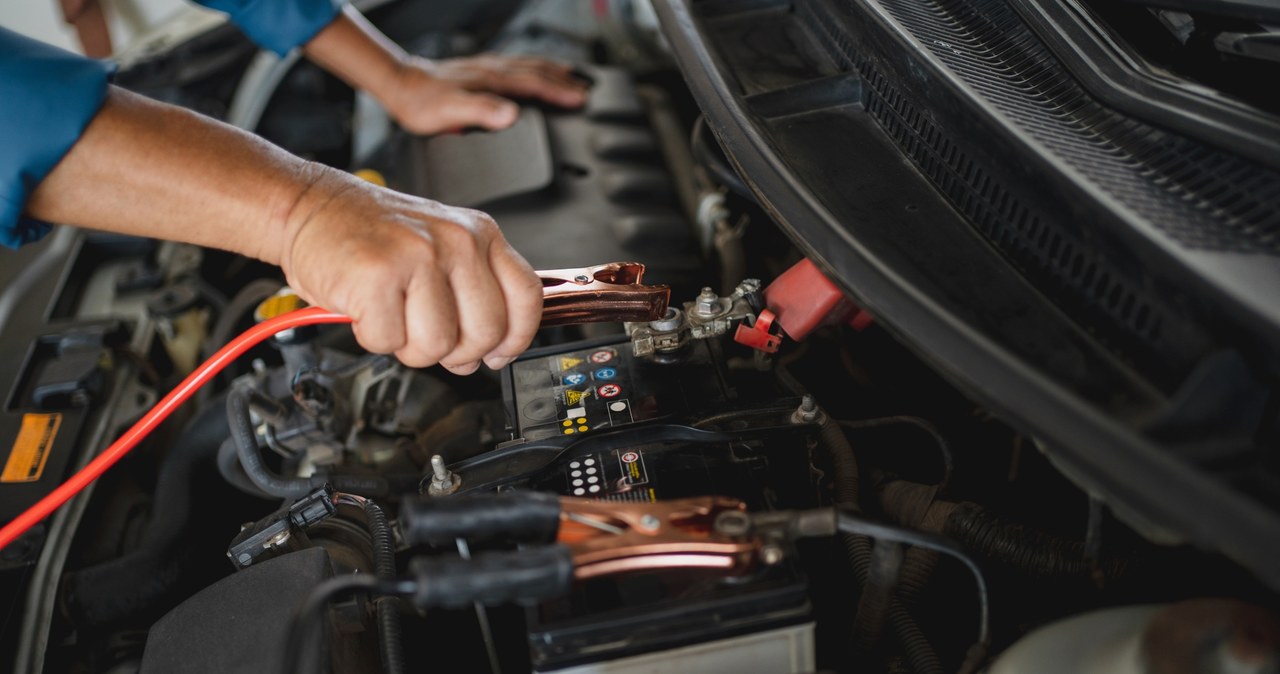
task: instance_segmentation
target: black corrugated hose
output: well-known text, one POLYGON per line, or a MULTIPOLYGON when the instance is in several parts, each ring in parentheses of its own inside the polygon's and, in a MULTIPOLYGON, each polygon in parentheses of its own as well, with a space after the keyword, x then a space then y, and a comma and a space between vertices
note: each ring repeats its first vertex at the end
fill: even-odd
MULTIPOLYGON (((377 596, 375 602, 379 625, 380 646, 385 674, 404 674, 406 666, 398 597, 389 595, 377 596)), ((371 538, 376 575, 380 579, 390 582, 395 580, 397 575, 394 545, 385 513, 373 500, 365 499, 363 505, 371 538)))
MULTIPOLYGON (((943 527, 943 534, 960 542, 971 554, 1007 565, 1033 578, 1088 578, 1092 571, 1084 553, 1084 543, 1065 539, 1022 525, 1006 521, 985 508, 973 503, 962 502, 956 505, 943 527)), ((1099 571, 1105 578, 1112 579, 1122 576, 1129 564, 1129 559, 1119 557, 1101 561, 1099 571)))
MULTIPOLYGON (((838 422, 827 416, 821 427, 819 441, 831 461, 835 480, 837 503, 859 509, 860 475, 853 447, 838 422)), ((915 621, 897 599, 892 599, 888 611, 888 621, 894 635, 899 642, 913 671, 917 674, 943 674, 941 661, 915 621)), ((842 535, 843 542, 858 583, 865 584, 870 575, 871 543, 866 536, 842 535)), ((863 627, 855 624, 855 632, 859 631, 863 627)))

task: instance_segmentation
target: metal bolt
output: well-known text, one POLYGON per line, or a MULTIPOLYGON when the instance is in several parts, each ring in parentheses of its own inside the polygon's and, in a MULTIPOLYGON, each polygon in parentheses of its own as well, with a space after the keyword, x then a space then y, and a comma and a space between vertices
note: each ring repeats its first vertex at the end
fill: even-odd
POLYGON ((579 275, 574 277, 574 282, 581 284, 586 284, 591 281, 590 277, 586 275, 579 275))
POLYGON ((449 470, 445 464, 443 457, 437 454, 432 456, 430 460, 433 474, 433 478, 428 489, 429 495, 438 496, 451 494, 457 491, 461 485, 461 479, 449 470))
POLYGON ((240 565, 245 566, 249 565, 252 561, 252 557, 248 552, 243 552, 238 555, 237 559, 240 565))
POLYGON ((442 456, 438 455, 433 455, 430 460, 431 465, 433 472, 434 480, 439 481, 446 481, 450 479, 451 475, 443 460, 442 456))
POLYGON ((771 566, 776 565, 783 561, 785 554, 783 550, 776 545, 764 545, 760 551, 760 558, 763 564, 771 566))
POLYGON ((791 416, 792 423, 813 423, 818 420, 822 413, 811 395, 804 395, 800 406, 791 416))
POLYGON ((640 522, 643 527, 647 529, 655 530, 660 527, 660 521, 656 516, 649 514, 650 515, 645 515, 641 518, 640 522))
POLYGON ((720 312, 719 296, 709 287, 704 287, 696 300, 696 311, 699 315, 706 316, 711 316, 720 312))

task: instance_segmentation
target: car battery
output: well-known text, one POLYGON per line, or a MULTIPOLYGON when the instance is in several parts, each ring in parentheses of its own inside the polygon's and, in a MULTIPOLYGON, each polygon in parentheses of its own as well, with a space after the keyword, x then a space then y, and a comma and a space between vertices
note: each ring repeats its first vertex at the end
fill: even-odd
MULTIPOLYGON (((703 570, 673 569, 597 578, 579 582, 570 595, 528 609, 528 637, 534 672, 758 671, 751 666, 767 663, 769 672, 800 672, 813 670, 812 614, 805 577, 796 567, 787 562, 740 577, 727 577, 703 570)), ((700 420, 782 405, 770 380, 744 380, 727 372, 714 344, 697 342, 677 363, 634 358, 627 342, 574 344, 556 351, 531 354, 513 365, 506 383, 511 435, 534 444, 552 438, 585 437, 632 425, 698 426, 700 420)), ((733 442, 653 438, 634 444, 622 433, 616 442, 593 443, 588 451, 569 452, 519 487, 602 501, 644 502, 704 495, 730 496, 744 501, 750 510, 812 507, 814 502, 809 453, 813 429, 798 425, 794 431, 738 436, 733 442)))

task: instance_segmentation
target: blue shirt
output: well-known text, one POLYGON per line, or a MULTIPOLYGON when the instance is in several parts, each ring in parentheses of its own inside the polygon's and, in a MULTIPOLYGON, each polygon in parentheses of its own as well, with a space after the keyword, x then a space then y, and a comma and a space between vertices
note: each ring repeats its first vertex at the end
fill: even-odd
MULTIPOLYGON (((23 216, 25 204, 38 185, 67 153, 102 106, 113 64, 84 58, 0 27, 0 245, 15 247, 36 240, 49 231, 49 225, 23 216)), ((343 0, 197 0, 199 4, 224 12, 256 43, 281 55, 311 39, 337 16, 343 0)))

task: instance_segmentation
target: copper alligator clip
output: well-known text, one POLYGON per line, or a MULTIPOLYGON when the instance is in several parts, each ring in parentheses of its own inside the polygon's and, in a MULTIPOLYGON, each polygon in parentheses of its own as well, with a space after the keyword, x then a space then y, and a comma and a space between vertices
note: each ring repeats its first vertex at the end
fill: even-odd
POLYGON ((596 322, 619 321, 644 322, 663 318, 668 306, 670 290, 666 285, 651 286, 640 284, 645 268, 643 264, 632 262, 613 262, 584 268, 536 271, 543 282, 544 301, 542 327, 596 322))
POLYGON ((579 579, 644 570, 684 568, 715 569, 728 574, 741 573, 753 568, 762 541, 748 533, 749 525, 736 527, 732 524, 749 522, 743 503, 735 499, 720 497, 697 497, 652 503, 622 503, 569 498, 561 498, 561 519, 558 542, 567 544, 573 556, 575 578, 579 579), (730 535, 736 528, 741 535, 730 535))

